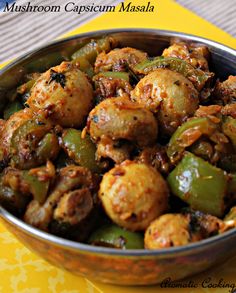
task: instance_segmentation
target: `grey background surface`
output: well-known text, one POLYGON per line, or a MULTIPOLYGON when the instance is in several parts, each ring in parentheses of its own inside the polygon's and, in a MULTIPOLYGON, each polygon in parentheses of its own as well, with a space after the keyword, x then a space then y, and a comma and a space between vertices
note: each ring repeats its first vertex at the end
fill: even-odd
MULTIPOLYGON (((0 12, 0 63, 21 55, 45 43, 54 39, 62 34, 67 32, 79 26, 97 16, 99 14, 93 13, 86 13, 79 15, 75 13, 66 13, 62 11, 58 13, 20 13, 0 12)), ((200 16, 206 19, 227 32, 236 37, 236 0, 175 0, 180 4, 193 11, 200 16)), ((83 5, 95 3, 98 5, 115 5, 122 1, 116 0, 77 0, 78 5, 83 5)), ((64 0, 32 0, 30 4, 37 5, 63 5, 68 1, 64 0)), ((17 0, 17 5, 22 5, 30 1, 28 0, 17 0)))

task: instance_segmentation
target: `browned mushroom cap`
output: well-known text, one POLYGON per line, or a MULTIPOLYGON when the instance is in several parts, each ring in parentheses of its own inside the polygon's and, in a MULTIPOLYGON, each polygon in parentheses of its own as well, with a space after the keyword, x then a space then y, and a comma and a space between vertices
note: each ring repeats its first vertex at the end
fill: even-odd
POLYGON ((127 69, 127 65, 132 68, 133 67, 138 63, 139 63, 144 60, 147 59, 147 53, 144 52, 133 48, 127 47, 125 48, 119 49, 115 49, 106 54, 105 52, 100 53, 97 58, 95 64, 95 72, 107 71, 111 70, 116 71, 126 71, 127 69))
POLYGON ((195 242, 203 239, 202 234, 197 231, 190 231, 190 223, 191 219, 189 215, 175 214, 165 214, 153 221, 147 229, 145 233, 145 238, 144 240, 145 244, 145 248, 150 249, 157 249, 186 245, 192 242, 195 242))
POLYGON ((49 229, 51 233, 67 238, 76 240, 77 241, 84 241, 88 236, 97 220, 98 211, 98 207, 94 205, 93 198, 91 192, 88 188, 83 188, 67 192, 63 195, 54 211, 52 220, 49 225, 49 229))
POLYGON ((5 158, 9 155, 10 151, 10 145, 12 136, 15 130, 19 128, 20 126, 33 117, 33 111, 27 108, 23 110, 21 110, 13 114, 3 125, 0 132, 0 148, 2 153, 2 157, 1 159, 5 158))
POLYGON ((115 98, 110 98, 105 100, 95 107, 90 113, 88 118, 87 127, 91 137, 96 143, 102 138, 107 137, 113 140, 124 139, 135 143, 141 146, 146 146, 152 144, 156 141, 158 132, 156 119, 152 113, 148 110, 144 109, 136 103, 131 102, 131 101, 124 97, 119 97, 115 98))
POLYGON ((102 157, 111 159, 117 163, 120 163, 126 159, 130 159, 130 154, 135 144, 136 146, 142 147, 154 144, 157 138, 158 131, 157 122, 153 114, 148 110, 137 104, 132 102, 126 97, 119 97, 115 98, 110 98, 105 100, 96 106, 90 113, 88 118, 87 127, 91 137, 98 145, 96 154, 98 159, 102 157))
MULTIPOLYGON (((43 205, 40 205, 38 201, 35 200, 31 201, 27 208, 26 212, 24 216, 24 220, 28 223, 43 230, 48 230, 49 224, 53 218, 54 209, 56 208, 60 201, 63 196, 72 190, 78 190, 86 188, 92 192, 97 185, 97 181, 90 171, 86 168, 73 165, 71 165, 61 169, 59 175, 57 176, 55 186, 43 205)), ((72 193, 72 195, 67 195, 65 199, 67 199, 71 196, 78 199, 76 195, 72 193)), ((63 202, 62 200, 61 206, 63 206, 63 202)), ((58 214, 60 210, 59 207, 58 214)))
POLYGON ((145 230, 152 221, 167 210, 168 206, 168 188, 166 183, 158 171, 157 171, 152 167, 144 164, 140 164, 130 161, 126 161, 121 164, 116 166, 104 175, 100 185, 99 196, 102 202, 104 208, 108 216, 117 224, 132 231, 145 230))
POLYGON ((92 87, 85 74, 79 70, 76 66, 68 62, 62 62, 61 64, 50 69, 40 76, 31 90, 31 94, 27 102, 29 106, 34 112, 38 112, 55 124, 59 124, 65 127, 77 127, 81 126, 92 107, 93 99, 93 92, 92 87))
POLYGON ((64 194, 63 196, 60 200, 54 212, 53 218, 59 222, 66 223, 67 223, 71 225, 76 225, 86 218, 92 210, 93 206, 93 199, 90 191, 87 187, 82 189, 74 190, 64 194))
POLYGON ((188 44, 183 42, 179 42, 173 44, 169 47, 164 50, 162 55, 165 57, 173 57, 182 59, 189 63, 196 68, 197 68, 208 71, 208 61, 210 54, 210 53, 207 47, 203 45, 199 44, 188 44))
POLYGON ((229 76, 228 79, 222 82, 217 82, 215 89, 214 94, 219 101, 225 105, 228 103, 231 103, 236 101, 236 76, 229 76))
POLYGON ((187 118, 192 116, 197 108, 199 103, 198 93, 191 82, 181 74, 167 69, 158 69, 146 75, 143 79, 142 78, 131 93, 131 99, 145 108, 150 110, 155 113, 161 126, 161 131, 165 134, 171 135, 187 118))

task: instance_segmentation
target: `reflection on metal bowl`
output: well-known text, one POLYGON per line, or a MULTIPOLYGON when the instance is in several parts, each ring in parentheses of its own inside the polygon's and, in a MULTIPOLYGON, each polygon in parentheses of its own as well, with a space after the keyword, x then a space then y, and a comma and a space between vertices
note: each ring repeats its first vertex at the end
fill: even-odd
MULTIPOLYGON (((174 281, 200 272, 225 260, 235 253, 236 229, 227 232, 190 245, 159 250, 120 250, 83 244, 60 238, 41 231, 26 224, 9 213, 4 208, 0 207, 0 214, 5 226, 26 246, 54 265, 76 274, 99 280, 104 282, 122 285, 148 285, 155 284, 169 277, 174 281)), ((74 51, 83 43, 92 38, 108 34, 114 36, 122 46, 132 46, 146 51, 151 55, 157 55, 169 44, 172 38, 178 38, 206 44, 210 50, 212 58, 213 69, 219 77, 224 78, 231 74, 236 74, 236 51, 215 42, 194 36, 166 31, 137 29, 133 30, 114 30, 93 32, 54 42, 18 59, 3 69, 0 73, 0 96, 1 108, 4 103, 4 93, 17 85, 24 74, 36 69, 45 70, 63 60, 66 55, 74 51)))

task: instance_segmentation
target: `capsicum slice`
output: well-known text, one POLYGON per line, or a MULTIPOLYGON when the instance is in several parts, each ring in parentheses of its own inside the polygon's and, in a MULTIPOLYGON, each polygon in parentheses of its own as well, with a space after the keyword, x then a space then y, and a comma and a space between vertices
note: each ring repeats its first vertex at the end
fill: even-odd
POLYGON ((167 68, 174 71, 181 73, 183 75, 193 83, 195 87, 198 91, 201 91, 206 84, 211 81, 214 75, 214 74, 209 72, 205 72, 199 69, 195 68, 190 64, 185 61, 178 58, 172 57, 168 57, 158 56, 151 60, 149 59, 143 61, 138 64, 134 67, 134 72, 140 74, 147 74, 152 71, 156 70, 158 68, 167 68))
POLYGON ((185 156, 172 172, 168 176, 167 180, 172 193, 190 205, 191 208, 219 217, 223 216, 225 209, 225 198, 227 193, 228 175, 222 170, 214 166, 202 159, 190 153, 186 152, 185 156))
POLYGON ((74 160, 75 163, 81 166, 86 167, 92 171, 93 172, 97 172, 98 174, 101 170, 97 163, 95 159, 96 147, 94 143, 93 143, 88 135, 82 138, 82 132, 79 130, 74 129, 70 128, 63 131, 62 138, 62 146, 63 148, 66 152, 69 157, 74 160))
POLYGON ((218 125, 217 123, 212 122, 209 118, 205 117, 197 117, 191 119, 180 126, 178 128, 172 136, 170 140, 168 145, 167 154, 170 159, 172 163, 174 163, 180 159, 185 149, 185 148, 190 146, 195 142, 203 135, 211 136, 210 135, 217 129, 218 125))
POLYGON ((140 233, 128 231, 116 225, 112 224, 108 224, 101 227, 97 230, 93 232, 89 239, 89 243, 98 246, 104 246, 116 248, 121 249, 143 249, 144 247, 144 240, 142 234, 140 233))
POLYGON ((233 118, 229 116, 225 117, 224 118, 224 119, 222 127, 223 132, 228 136, 235 150, 236 148, 236 119, 233 118))
POLYGON ((107 52, 111 50, 112 49, 112 45, 114 41, 111 37, 105 37, 103 38, 95 40, 92 40, 88 43, 75 52, 72 56, 72 60, 76 59, 79 57, 83 57, 85 58, 92 64, 95 60, 98 54, 103 51, 107 52))

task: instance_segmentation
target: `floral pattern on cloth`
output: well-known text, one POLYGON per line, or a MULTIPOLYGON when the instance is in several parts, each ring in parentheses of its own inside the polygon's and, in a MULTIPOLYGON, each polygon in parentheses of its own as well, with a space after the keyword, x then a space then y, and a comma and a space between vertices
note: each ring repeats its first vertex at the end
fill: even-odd
MULTIPOLYGON (((8 232, 2 224, 0 226, 0 293, 42 293, 46 292, 59 293, 111 293, 143 293, 143 287, 121 287, 104 284, 81 277, 75 276, 70 273, 57 268, 51 265, 31 252, 26 248, 12 235, 8 232)), ((189 287, 187 288, 182 288, 180 292, 193 293, 224 293, 229 292, 233 293, 231 287, 227 288, 212 288, 220 283, 231 286, 234 285, 236 291, 236 256, 221 265, 208 271, 182 281, 180 283, 189 287), (192 283, 196 284, 198 288, 191 288, 192 283)), ((165 286, 168 282, 162 284, 162 289, 160 285, 155 286, 145 287, 145 293, 163 292, 164 293, 173 292, 173 288, 167 286, 174 286, 177 282, 165 286)))

